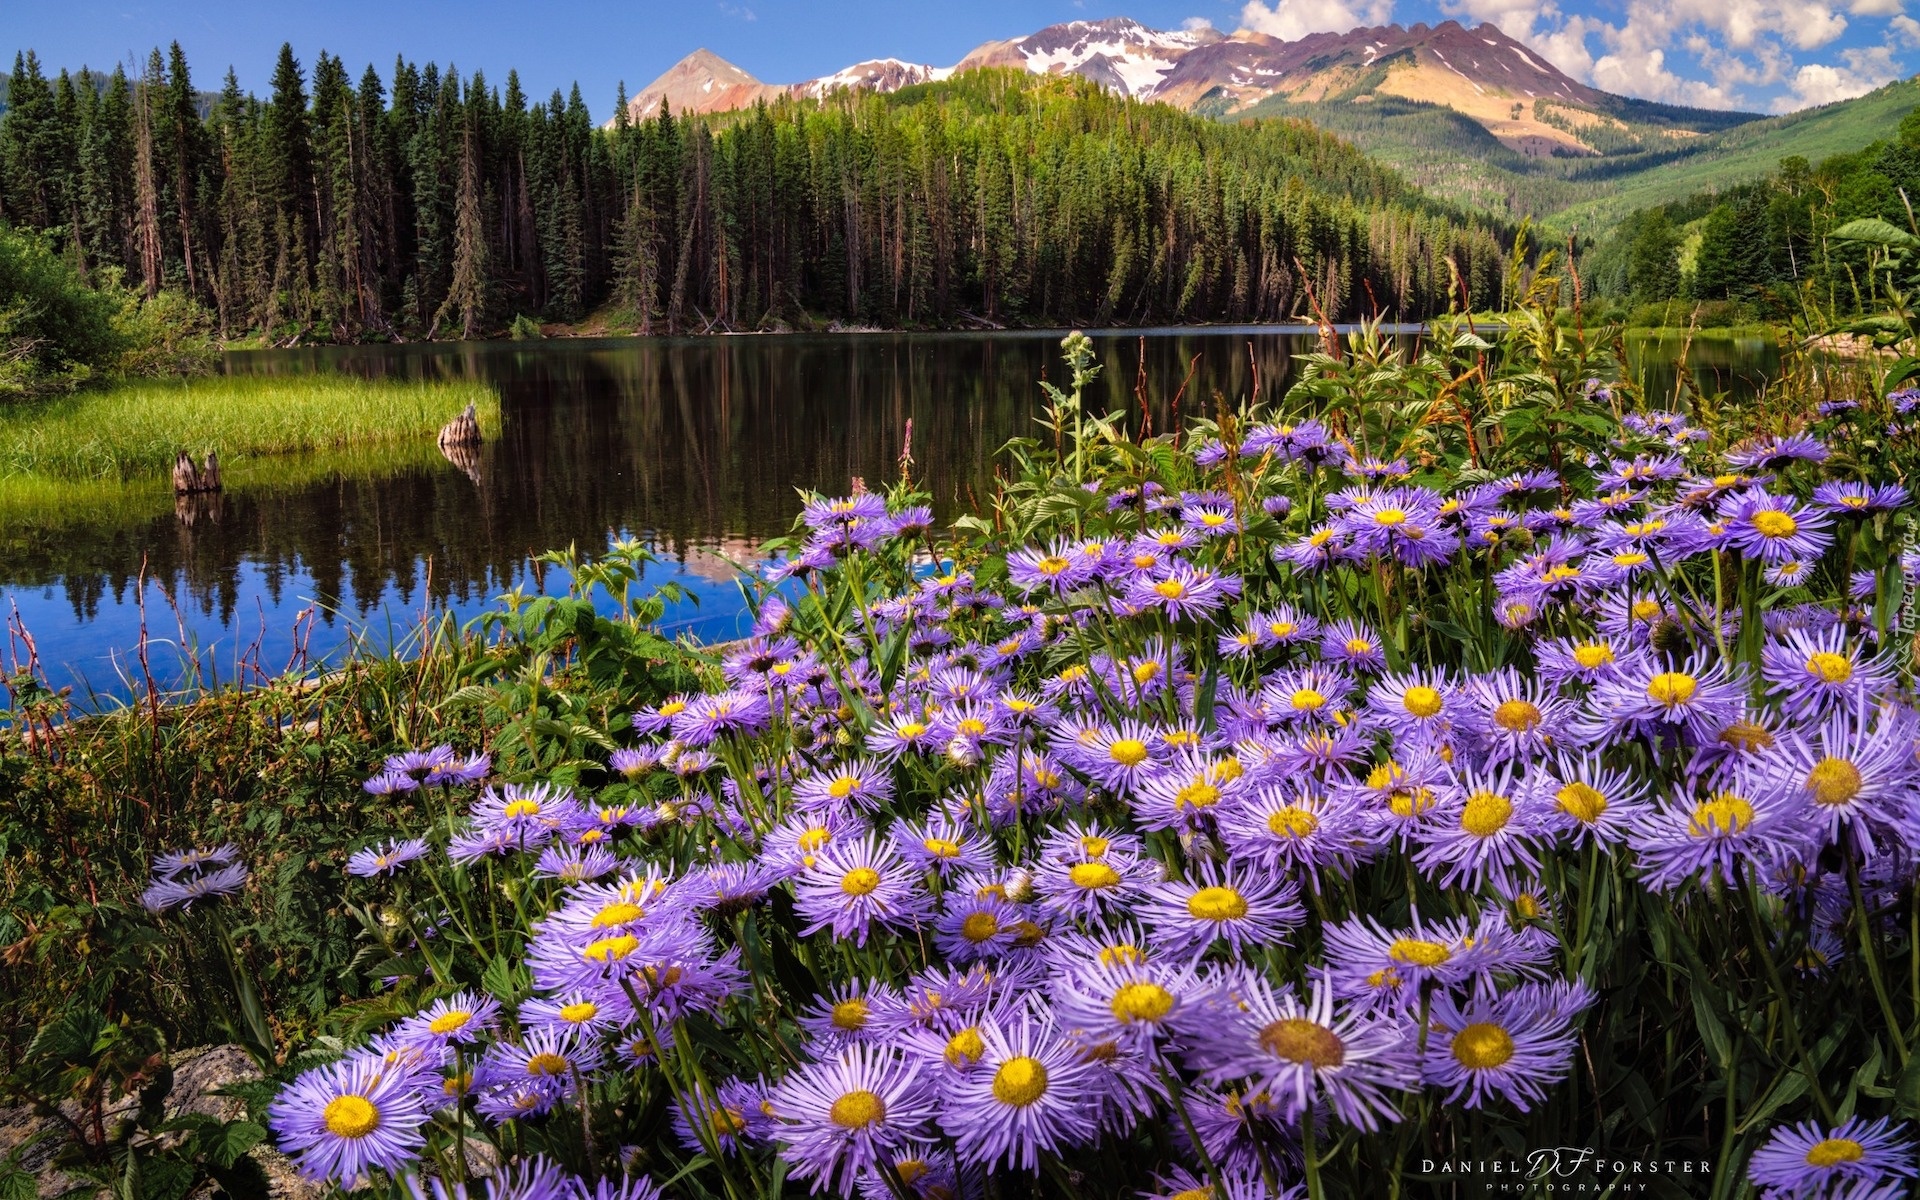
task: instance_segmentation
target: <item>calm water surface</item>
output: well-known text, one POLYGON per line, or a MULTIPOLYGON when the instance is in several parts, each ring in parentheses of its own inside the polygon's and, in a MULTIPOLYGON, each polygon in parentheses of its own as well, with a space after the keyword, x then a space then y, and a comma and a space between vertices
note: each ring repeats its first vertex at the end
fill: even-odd
MULTIPOLYGON (((842 493, 857 475, 878 489, 891 480, 911 422, 914 475, 946 517, 970 510, 990 489, 996 452, 1009 438, 1036 432, 1043 378, 1060 374, 1058 334, 856 335, 487 343, 231 353, 224 369, 236 373, 350 372, 369 376, 478 379, 502 394, 502 438, 461 464, 422 452, 229 490, 215 502, 175 509, 164 499, 74 515, 0 537, 0 603, 15 605, 52 681, 108 696, 128 693, 144 610, 151 668, 163 684, 180 682, 189 650, 203 673, 232 679, 243 656, 272 671, 305 654, 324 661, 356 630, 382 645, 430 610, 472 618, 508 589, 563 591, 565 580, 531 565, 529 555, 570 544, 593 553, 618 536, 645 539, 661 557, 648 582, 679 581, 698 599, 670 610, 666 624, 708 640, 736 636, 744 626, 738 572, 761 561, 760 544, 789 530, 800 488, 842 493)), ((1149 411, 1160 428, 1181 409, 1210 411, 1215 392, 1230 398, 1279 396, 1311 337, 1268 329, 1095 334, 1103 370, 1093 403, 1149 411)), ((1772 365, 1756 353, 1734 351, 1723 366, 1734 386, 1772 365)))

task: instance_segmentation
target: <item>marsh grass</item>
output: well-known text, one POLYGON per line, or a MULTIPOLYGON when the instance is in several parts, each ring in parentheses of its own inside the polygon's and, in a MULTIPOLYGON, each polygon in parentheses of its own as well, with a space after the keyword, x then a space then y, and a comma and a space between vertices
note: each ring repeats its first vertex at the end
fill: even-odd
POLYGON ((439 428, 471 402, 476 406, 483 433, 491 439, 499 431, 499 399, 491 387, 467 381, 385 381, 333 375, 225 376, 133 383, 0 411, 0 482, 8 488, 54 490, 18 481, 131 481, 167 474, 181 449, 197 457, 216 451, 228 476, 251 459, 431 440, 439 428))
MULTIPOLYGON (((72 527, 130 528, 174 512, 174 498, 170 480, 165 474, 147 474, 132 478, 63 478, 34 474, 0 474, 0 553, 16 538, 41 538, 72 527)), ((418 437, 406 442, 351 446, 294 455, 256 455, 223 463, 224 484, 228 494, 271 494, 338 479, 383 479, 408 472, 442 468, 446 462, 431 437, 418 437)))

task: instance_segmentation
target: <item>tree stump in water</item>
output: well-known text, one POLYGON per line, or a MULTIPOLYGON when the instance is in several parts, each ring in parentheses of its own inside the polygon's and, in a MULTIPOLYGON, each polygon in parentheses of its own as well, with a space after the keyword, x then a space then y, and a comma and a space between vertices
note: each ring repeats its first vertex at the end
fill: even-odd
POLYGON ((203 466, 196 466, 188 452, 183 450, 178 455, 172 473, 172 479, 175 492, 179 495, 222 491, 222 482, 216 453, 209 451, 205 456, 203 466))
POLYGON ((445 425, 439 432, 438 443, 443 452, 450 447, 473 447, 482 444, 482 436, 474 404, 469 403, 461 414, 445 425))

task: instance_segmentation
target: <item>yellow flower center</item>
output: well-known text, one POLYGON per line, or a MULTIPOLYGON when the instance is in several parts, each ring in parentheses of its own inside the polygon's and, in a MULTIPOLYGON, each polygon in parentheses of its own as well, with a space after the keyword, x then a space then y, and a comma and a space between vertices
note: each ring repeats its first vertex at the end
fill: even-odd
POLYGON ((1609 645, 1602 643, 1583 643, 1575 647, 1572 655, 1576 663, 1584 669, 1591 670, 1610 664, 1616 659, 1614 653, 1609 645))
POLYGON ((1771 539, 1778 539, 1792 536, 1797 530, 1797 523, 1793 517, 1784 512, 1775 510, 1763 509, 1753 514, 1751 521, 1753 528, 1764 537, 1771 539))
POLYGON ((1389 809, 1396 817, 1407 819, 1423 814, 1434 806, 1436 799, 1430 789, 1422 787, 1414 790, 1398 789, 1391 793, 1388 802, 1389 809))
POLYGON ((1850 680, 1854 671, 1854 666, 1850 659, 1840 654, 1822 651, 1811 655, 1805 665, 1807 673, 1829 684, 1844 684, 1850 680))
POLYGON ((1208 511, 1200 514, 1201 523, 1210 527, 1219 527, 1227 524, 1227 518, 1224 514, 1208 511))
POLYGON ((1344 650, 1353 655, 1363 655, 1371 653, 1374 647, 1370 641, 1360 638, 1353 638, 1346 641, 1344 650))
POLYGON ((1068 872, 1071 883, 1084 890, 1101 890, 1117 886, 1121 881, 1119 874, 1111 867, 1103 863, 1084 863, 1073 866, 1068 872))
POLYGON ((1082 835, 1079 840, 1079 844, 1082 851, 1087 857, 1095 859, 1104 857, 1110 845, 1110 840, 1104 837, 1092 835, 1082 835))
POLYGON ((1581 781, 1574 781, 1563 786, 1556 793, 1556 805, 1565 813, 1584 824, 1594 824, 1606 811, 1609 805, 1606 797, 1590 785, 1581 781))
POLYGON ((1507 731, 1519 733, 1529 732, 1539 725, 1543 718, 1541 711, 1535 704, 1523 699, 1513 699, 1500 703, 1493 715, 1494 722, 1507 731))
POLYGON ((1500 1026, 1485 1022, 1468 1024, 1454 1036, 1451 1047, 1452 1054, 1461 1065, 1469 1069, 1490 1069, 1502 1066, 1513 1057, 1515 1047, 1512 1037, 1500 1026))
POLYGON ((1312 812, 1297 806, 1289 805, 1273 812, 1268 818, 1267 825, 1271 833, 1280 838, 1299 839, 1306 838, 1316 832, 1319 824, 1317 816, 1312 812))
POLYGON ((1186 587, 1179 579, 1168 579, 1153 584, 1153 590, 1165 599, 1179 599, 1186 593, 1186 587))
POLYGON ((664 717, 676 717, 687 710, 687 702, 683 700, 670 700, 660 706, 660 715, 664 717))
POLYGON ((1731 792, 1721 792, 1695 805, 1688 832, 1696 838, 1737 834, 1746 829, 1754 819, 1754 809, 1748 800, 1731 792))
POLYGON ((1688 703, 1696 693, 1698 685, 1694 677, 1683 672, 1664 672, 1654 676, 1647 685, 1647 696, 1655 702, 1670 708, 1688 703))
POLYGON ((865 1027, 869 1014, 869 1006, 862 997, 853 997, 834 1004, 831 1012, 830 1021, 834 1027, 844 1031, 858 1031, 865 1027))
POLYGON ((1313 1021, 1295 1017, 1280 1019, 1267 1024, 1258 1035, 1259 1046, 1274 1056, 1318 1069, 1334 1068, 1343 1065, 1345 1049, 1343 1041, 1330 1029, 1313 1021))
POLYGON ((1397 962, 1424 967, 1434 967, 1449 960, 1452 952, 1447 946, 1433 941, 1408 938, 1398 938, 1388 948, 1388 957, 1397 962))
POLYGON ((996 916, 989 912, 976 912, 966 916, 961 925, 960 932, 968 941, 977 944, 987 941, 997 935, 1000 930, 1000 925, 996 916))
POLYGON ((1123 766, 1130 767, 1138 766, 1148 758, 1148 746, 1138 739, 1124 738, 1114 741, 1109 748, 1109 757, 1115 762, 1123 766))
POLYGON ((1060 575, 1069 569, 1071 565, 1070 561, 1062 557, 1050 555, 1039 560, 1035 565, 1035 569, 1043 575, 1052 576, 1060 575))
POLYGON ((541 811, 541 804, 536 800, 522 798, 510 802, 504 807, 503 814, 508 818, 515 818, 537 816, 541 811))
POLYGON ((828 786, 827 791, 830 796, 836 799, 845 799, 853 793, 858 785, 858 781, 856 777, 848 775, 842 775, 835 778, 828 786))
POLYGON ((1026 1056, 1018 1056, 1006 1060, 996 1071, 992 1085, 993 1094, 1002 1104, 1024 1108, 1037 1102, 1046 1092, 1049 1081, 1046 1067, 1039 1060, 1026 1056))
POLYGON ((445 1035, 460 1030, 472 1019, 472 1012, 464 1010, 451 1010, 430 1021, 428 1027, 430 1032, 437 1035, 445 1035))
POLYGON ((592 1020, 599 1013, 598 1005, 590 1000, 564 1005, 559 1011, 560 1017, 567 1022, 577 1024, 592 1020))
POLYGON ((642 919, 643 911, 639 905, 628 902, 617 901, 604 906, 594 917, 590 923, 593 928, 606 928, 630 923, 642 919))
POLYGON ((886 1107, 884 1102, 875 1092, 859 1089, 845 1093, 835 1100, 829 1111, 829 1118, 835 1124, 847 1130, 863 1129, 885 1119, 886 1107))
POLYGON ((1385 508, 1377 511, 1373 514, 1373 518, 1378 525, 1391 527, 1403 524, 1407 519, 1407 515, 1403 510, 1396 508, 1385 508))
POLYGON ((1614 554, 1611 559, 1615 565, 1622 567, 1632 567, 1644 565, 1651 561, 1649 556, 1643 553, 1635 551, 1627 551, 1614 554))
POLYGON ((1750 753, 1771 748, 1775 742, 1772 734, 1761 725, 1744 720, 1734 722, 1721 731, 1717 740, 1741 753, 1750 753))
POLYGON ((622 934, 611 937, 599 939, 588 944, 582 951, 583 958, 602 963, 609 963, 623 959, 638 948, 638 939, 631 935, 622 934))
POLYGON ((1110 967, 1120 964, 1137 965, 1146 962, 1146 955, 1136 946, 1130 943, 1121 943, 1101 948, 1098 957, 1102 965, 1110 967))
POLYGON ((1463 831, 1478 837, 1488 837, 1504 829, 1512 818, 1513 806, 1508 798, 1486 790, 1477 790, 1470 795, 1462 812, 1460 824, 1463 831))
POLYGON ((939 858, 953 858, 959 855, 960 849, 956 842, 952 840, 934 837, 923 838, 923 846, 930 855, 939 858))
POLYGON ((1268 624, 1268 632, 1277 639, 1285 639, 1292 636, 1297 629, 1297 624, 1289 621, 1275 621, 1268 624))
POLYGON ((1805 781, 1806 790, 1814 802, 1824 807, 1839 807, 1852 801, 1862 790, 1864 782, 1860 771, 1853 762, 1841 758, 1825 757, 1809 771, 1805 781))
POLYGON ((1143 685, 1150 682, 1160 674, 1161 668, 1160 664, 1151 660, 1147 660, 1135 664, 1132 668, 1131 674, 1136 682, 1143 685))
POLYGON ((977 1062, 985 1053, 985 1044, 977 1027, 967 1027, 954 1034, 947 1042, 943 1053, 946 1063, 956 1068, 977 1062))
POLYGON ((870 894, 877 889, 881 880, 878 872, 869 867, 855 867, 843 876, 840 886, 844 894, 855 896, 862 896, 870 894))
POLYGON ((564 1075, 571 1069, 567 1059, 561 1055, 551 1052, 540 1052, 529 1057, 526 1064, 526 1071, 529 1076, 550 1077, 564 1075))
POLYGON ((1208 781, 1201 779, 1190 783, 1180 789, 1175 799, 1177 809, 1198 809, 1209 808, 1217 804, 1220 798, 1220 790, 1208 781))
POLYGON ((1165 1018, 1173 1006, 1174 998, 1167 990, 1152 982, 1136 982, 1123 985, 1111 998, 1111 1009, 1115 1017, 1123 1022, 1139 1022, 1156 1023, 1165 1018))
POLYGON ((1316 710, 1326 705, 1328 699, 1320 692, 1311 688, 1302 688, 1295 691, 1292 695, 1290 703, 1292 708, 1297 711, 1307 711, 1316 710))
POLYGON ((1438 714, 1443 709, 1443 698, 1437 689, 1424 685, 1416 685, 1406 689, 1402 698, 1403 707, 1407 712, 1417 718, 1429 718, 1438 714))
POLYGON ((1805 1160, 1809 1166, 1825 1169, 1841 1164, 1861 1161, 1864 1156, 1864 1147, 1860 1142, 1846 1138, 1826 1138, 1808 1149, 1805 1160))
POLYGON ((1248 913, 1248 904, 1244 897, 1233 888, 1224 886, 1208 886, 1198 890, 1188 899, 1187 908, 1191 916, 1197 919, 1217 922, 1242 919, 1248 913))
POLYGON ((797 847, 804 851, 817 851, 829 841, 831 836, 830 832, 823 827, 816 826, 803 831, 796 840, 797 847))
POLYGON ((367 1136, 380 1126, 379 1110, 363 1096, 349 1094, 337 1097, 328 1103, 323 1111, 323 1121, 328 1131, 339 1137, 357 1139, 367 1136))
POLYGON ((1633 603, 1630 610, 1633 618, 1640 621, 1651 621, 1660 615, 1661 607, 1658 602, 1651 599, 1641 599, 1633 603))

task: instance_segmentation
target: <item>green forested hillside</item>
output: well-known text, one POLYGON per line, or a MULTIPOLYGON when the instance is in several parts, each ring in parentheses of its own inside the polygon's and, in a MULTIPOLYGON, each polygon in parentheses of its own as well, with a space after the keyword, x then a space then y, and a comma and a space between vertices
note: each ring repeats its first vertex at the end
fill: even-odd
POLYGON ((15 64, 11 111, 0 122, 0 218, 44 234, 84 270, 110 265, 146 291, 182 290, 215 312, 223 334, 342 340, 484 334, 523 317, 572 322, 611 304, 632 327, 654 330, 746 329, 833 319, 892 325, 1116 323, 1284 319, 1309 310, 1309 288, 1328 315, 1431 314, 1450 304, 1455 270, 1476 305, 1496 299, 1504 253, 1499 225, 1435 202, 1346 143, 1295 121, 1227 123, 1115 97, 1080 79, 985 71, 896 93, 785 102, 719 118, 661 116, 597 130, 578 91, 531 102, 513 73, 499 89, 481 76, 400 61, 386 78, 369 66, 355 84, 341 60, 322 54, 309 75, 284 47, 267 98, 243 94, 232 77, 204 120, 179 47, 135 81, 117 70, 101 91, 46 77, 30 58, 15 64))
POLYGON ((1246 110, 1249 117, 1288 116, 1308 120, 1347 139, 1434 194, 1514 219, 1529 215, 1557 227, 1603 232, 1633 210, 1759 177, 1793 154, 1815 159, 1892 137, 1902 116, 1920 102, 1920 81, 1896 82, 1860 98, 1773 118, 1678 108, 1619 98, 1608 113, 1625 126, 1602 146, 1606 153, 1591 157, 1530 157, 1505 147, 1475 121, 1447 107, 1373 92, 1367 103, 1353 103, 1353 95, 1370 91, 1362 84, 1316 103, 1295 103, 1276 98, 1246 110))
MULTIPOLYGON (((1629 212, 1601 235, 1583 259, 1590 293, 1646 306, 1677 299, 1686 302, 1666 320, 1691 320, 1694 306, 1704 302, 1738 316, 1779 318, 1814 311, 1821 321, 1877 311, 1885 300, 1886 256, 1847 234, 1850 223, 1876 217, 1898 232, 1915 229, 1912 202, 1920 197, 1920 110, 1912 110, 1897 124, 1894 137, 1857 150, 1816 159, 1790 154, 1762 177, 1711 189, 1629 212)), ((1911 289, 1910 265, 1899 281, 1911 289)))

